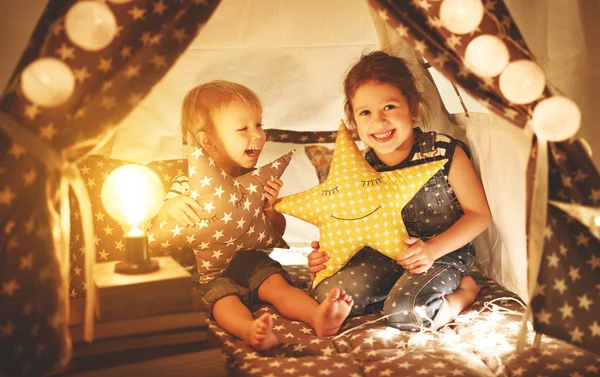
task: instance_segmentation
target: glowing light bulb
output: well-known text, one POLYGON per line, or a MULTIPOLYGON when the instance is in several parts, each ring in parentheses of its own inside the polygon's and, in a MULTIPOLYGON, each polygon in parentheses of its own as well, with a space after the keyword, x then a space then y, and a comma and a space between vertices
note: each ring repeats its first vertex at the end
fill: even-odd
POLYGON ((529 60, 522 59, 510 62, 499 78, 499 86, 502 93, 508 100, 516 104, 525 104, 533 102, 542 95, 546 84, 545 75, 540 66, 534 62, 529 60))
POLYGON ((62 104, 69 99, 74 90, 75 84, 75 79, 72 71, 69 66, 60 60, 55 58, 42 58, 34 61, 27 66, 23 71, 21 75, 21 88, 25 97, 35 104, 45 107, 54 107, 62 104))
POLYGON ((468 68, 480 77, 494 77, 501 73, 507 65, 509 60, 509 53, 507 47, 501 39, 492 35, 481 35, 472 40, 467 46, 465 53, 465 62, 468 68))
POLYGON ((566 97, 562 96, 554 96, 545 99, 538 103, 533 111, 531 123, 534 132, 539 136, 549 141, 556 142, 562 141, 573 137, 579 129, 581 120, 581 114, 579 108, 573 101, 566 97))
POLYGON ((80 48, 91 51, 96 51, 107 47, 112 41, 117 33, 117 22, 115 17, 110 8, 104 3, 97 1, 79 1, 72 6, 68 11, 65 17, 65 31, 69 39, 80 48))
POLYGON ((464 34, 469 33, 476 29, 482 20, 484 13, 484 9, 481 0, 444 0, 440 7, 440 19, 444 27, 455 34, 464 34))
POLYGON ((139 236, 145 233, 144 223, 158 213, 162 205, 164 190, 161 180, 152 170, 144 166, 131 164, 120 167, 111 172, 106 179, 101 192, 103 205, 110 216, 122 224, 128 236, 139 236))

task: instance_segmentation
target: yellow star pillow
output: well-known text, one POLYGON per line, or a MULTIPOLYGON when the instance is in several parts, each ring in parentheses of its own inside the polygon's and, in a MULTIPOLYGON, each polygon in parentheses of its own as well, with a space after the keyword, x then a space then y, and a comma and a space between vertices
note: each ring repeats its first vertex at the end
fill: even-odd
POLYGON ((363 247, 368 246, 393 259, 406 251, 404 240, 408 234, 401 215, 402 209, 425 184, 448 161, 445 159, 387 172, 378 172, 366 162, 342 121, 339 129, 329 174, 324 182, 306 191, 282 198, 275 206, 276 211, 294 216, 318 226, 320 233, 320 245, 330 255, 330 260, 325 264, 326 268, 318 273, 313 283, 314 288, 324 279, 336 273, 363 247))

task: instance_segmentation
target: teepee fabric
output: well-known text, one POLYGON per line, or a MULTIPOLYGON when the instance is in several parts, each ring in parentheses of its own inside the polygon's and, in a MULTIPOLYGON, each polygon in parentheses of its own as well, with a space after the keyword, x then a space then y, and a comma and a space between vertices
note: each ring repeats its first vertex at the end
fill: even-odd
MULTIPOLYGON (((376 14, 405 39, 433 65, 452 81, 458 83, 483 104, 516 126, 525 127, 536 104, 551 94, 548 88, 538 100, 526 105, 517 105, 506 100, 499 90, 499 76, 490 79, 478 77, 465 66, 462 58, 470 41, 483 34, 490 34, 500 38, 508 49, 511 61, 519 59, 534 59, 503 1, 487 0, 483 2, 485 10, 482 21, 474 32, 463 35, 453 34, 442 26, 439 18, 440 2, 428 0, 406 2, 398 1, 369 0, 376 14)), ((554 284, 553 277, 544 266, 546 262, 548 248, 544 246, 548 238, 547 220, 556 222, 556 209, 548 207, 548 198, 552 196, 552 165, 548 165, 548 149, 555 153, 559 148, 557 144, 533 137, 526 178, 527 188, 526 198, 527 220, 528 288, 531 296, 540 292, 539 285, 547 289, 548 285, 554 284)), ((543 333, 559 334, 561 338, 579 345, 586 345, 597 350, 596 335, 600 335, 596 322, 592 322, 588 328, 592 336, 586 341, 580 328, 575 329, 565 321, 557 322, 550 328, 548 312, 541 312, 541 304, 533 312, 537 330, 543 333)), ((581 246, 582 238, 573 233, 561 232, 560 242, 581 246)), ((554 310, 563 307, 563 321, 571 314, 569 304, 543 300, 554 310)), ((584 260, 589 257, 589 249, 577 247, 572 252, 578 256, 575 260, 584 260)), ((597 176, 596 172, 588 158, 585 163, 591 169, 587 174, 597 176)), ((587 235, 596 225, 589 221, 584 226, 587 235)), ((566 176, 567 185, 571 185, 574 178, 566 176)), ((597 211, 598 207, 595 202, 590 211, 597 211)), ((584 296, 582 306, 590 305, 584 296)), ((593 189, 595 185, 587 183, 585 187, 593 189)), ((591 266, 596 268, 595 259, 591 259, 591 266)), ((556 263, 554 256, 551 263, 556 263)), ((593 290, 587 289, 588 295, 593 290)))
MULTIPOLYGON (((127 114, 152 88, 163 76, 211 15, 219 2, 214 0, 169 3, 148 1, 120 4, 113 2, 106 3, 117 20, 118 34, 108 47, 95 52, 78 48, 67 36, 65 30, 65 15, 76 0, 49 2, 0 102, 0 227, 3 231, 0 244, 0 353, 3 357, 0 374, 38 376, 65 365, 71 357, 71 346, 67 328, 68 308, 69 240, 69 185, 80 200, 82 218, 86 229, 86 269, 89 287, 91 265, 96 257, 87 190, 75 163, 102 144, 127 114), (57 58, 68 65, 75 78, 75 90, 65 104, 52 108, 40 107, 26 98, 20 88, 22 71, 35 60, 44 57, 57 58)), ((93 306, 87 305, 86 338, 92 340, 93 306)), ((95 298, 88 292, 89 304, 95 298)))
POLYGON ((582 143, 575 140, 571 142, 551 144, 549 156, 550 186, 547 224, 544 230, 545 243, 536 288, 532 300, 535 330, 541 333, 548 334, 600 354, 600 264, 600 229, 596 222, 600 217, 600 176, 594 167, 582 143))

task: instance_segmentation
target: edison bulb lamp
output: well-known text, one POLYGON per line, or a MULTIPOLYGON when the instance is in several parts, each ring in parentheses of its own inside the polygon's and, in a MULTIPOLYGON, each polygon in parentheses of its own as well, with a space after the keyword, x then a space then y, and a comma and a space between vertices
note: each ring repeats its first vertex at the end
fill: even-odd
POLYGON ((122 225, 124 232, 125 260, 115 265, 115 272, 126 274, 135 274, 151 272, 158 269, 158 263, 149 257, 148 244, 146 231, 149 220, 159 212, 164 195, 164 189, 160 178, 151 170, 143 165, 123 165, 116 169, 108 175, 103 186, 101 195, 103 204, 108 214, 122 225))

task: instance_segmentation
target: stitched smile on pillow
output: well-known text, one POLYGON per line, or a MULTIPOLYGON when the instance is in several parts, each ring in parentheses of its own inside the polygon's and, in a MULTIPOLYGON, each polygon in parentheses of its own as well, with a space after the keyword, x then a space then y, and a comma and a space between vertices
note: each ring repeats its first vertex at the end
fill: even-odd
POLYGON ((202 282, 208 282, 225 270, 236 252, 265 248, 279 247, 284 248, 288 246, 272 225, 264 213, 264 187, 267 181, 281 176, 291 159, 292 151, 272 162, 237 178, 233 178, 217 167, 203 148, 196 147, 188 160, 189 196, 203 206, 203 211, 198 214, 201 219, 194 227, 181 227, 172 219, 166 220, 154 227, 149 235, 149 244, 151 249, 164 249, 190 247, 194 249, 198 270, 202 276, 202 282))
POLYGON ((306 191, 283 198, 274 205, 277 211, 294 216, 317 226, 320 232, 320 247, 328 253, 330 260, 325 263, 326 268, 318 273, 313 283, 313 288, 326 278, 336 273, 363 247, 368 246, 391 258, 395 258, 405 252, 406 246, 403 240, 408 236, 401 214, 402 209, 425 184, 448 161, 445 159, 387 172, 378 172, 370 166, 361 154, 345 125, 341 122, 332 159, 331 169, 327 178, 324 182, 306 191))

